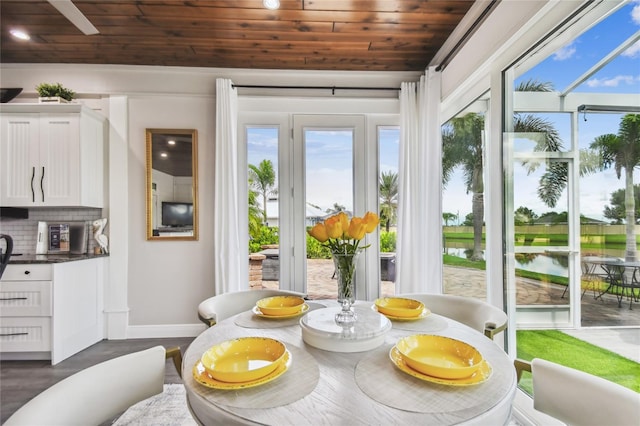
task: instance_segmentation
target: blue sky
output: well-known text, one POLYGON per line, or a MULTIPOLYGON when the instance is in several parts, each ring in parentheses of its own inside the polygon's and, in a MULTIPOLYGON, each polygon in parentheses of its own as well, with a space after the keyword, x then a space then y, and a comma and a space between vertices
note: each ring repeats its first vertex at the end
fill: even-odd
MULTIPOLYGON (((552 83, 555 90, 562 91, 614 49, 640 29, 640 1, 633 1, 620 9, 564 46, 531 69, 526 71, 516 79, 516 84, 530 79, 552 83)), ((576 88, 573 92, 594 93, 637 93, 640 99, 640 41, 636 43, 576 88)), ((581 214, 593 218, 605 220, 602 213, 604 206, 608 204, 611 192, 624 187, 624 180, 618 180, 613 171, 608 171, 580 179, 580 196, 581 214)), ((516 173, 514 178, 518 188, 514 196, 514 207, 527 206, 538 214, 552 211, 566 211, 567 196, 565 192, 556 208, 549 208, 538 199, 536 192, 540 173, 535 173, 527 177, 525 173, 516 173)), ((586 122, 581 115, 578 123, 579 147, 586 148, 598 136, 607 133, 617 133, 622 115, 588 113, 586 122)), ((459 213, 461 221, 471 210, 471 194, 465 194, 465 189, 461 182, 462 176, 459 172, 449 184, 443 196, 443 212, 459 213)), ((559 133, 567 149, 570 142, 570 123, 567 116, 559 114, 540 114, 544 119, 553 122, 559 133)), ((640 183, 640 174, 636 171, 634 175, 634 183, 640 183)))
MULTIPOLYGON (((516 80, 516 84, 529 79, 551 82, 556 90, 561 91, 615 48, 640 29, 640 0, 626 5, 566 45, 531 69, 525 72, 516 80)), ((351 209, 352 180, 351 175, 351 138, 349 132, 337 131, 311 131, 307 133, 306 147, 308 158, 314 159, 307 161, 307 201, 325 210, 337 202, 351 209)), ((640 41, 630 48, 575 89, 576 92, 611 93, 637 93, 640 97, 640 41)), ((610 172, 581 179, 581 213, 590 217, 602 218, 602 207, 608 203, 611 191, 623 187, 624 183, 610 172)), ((257 165, 264 158, 271 160, 277 169, 277 128, 249 128, 248 163, 257 165)), ((586 147, 597 135, 617 132, 620 119, 620 114, 598 114, 589 113, 586 122, 579 120, 579 142, 581 147, 586 147)), ((462 176, 459 172, 449 183, 443 195, 443 212, 459 213, 461 221, 471 210, 471 195, 467 194, 462 182, 462 176)), ((398 139, 399 133, 397 129, 381 129, 379 134, 380 146, 380 171, 398 171, 398 139)), ((535 185, 531 184, 531 191, 520 191, 515 200, 515 208, 521 205, 533 206, 537 214, 552 210, 539 202, 535 193, 535 185)), ((546 114, 547 119, 553 120, 568 148, 570 133, 568 119, 546 114)), ((564 204, 554 210, 560 211, 567 210, 564 204)), ((528 178, 534 180, 538 177, 533 175, 528 178)), ((640 176, 635 180, 640 183, 640 176)))

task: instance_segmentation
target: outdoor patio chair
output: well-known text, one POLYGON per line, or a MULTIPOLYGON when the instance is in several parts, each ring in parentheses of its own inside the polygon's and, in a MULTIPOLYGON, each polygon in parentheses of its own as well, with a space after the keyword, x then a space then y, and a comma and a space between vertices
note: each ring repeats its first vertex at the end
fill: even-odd
POLYGON ((178 347, 166 350, 162 345, 111 359, 80 371, 62 380, 40 393, 16 411, 3 425, 9 426, 16 425, 98 425, 108 421, 138 402, 163 392, 165 373, 165 359, 172 358, 179 374, 181 372, 182 356, 178 347))
POLYGON ((516 359, 514 362, 519 382, 523 371, 532 372, 534 408, 569 425, 615 425, 619 426, 630 425, 637 425, 640 418, 640 395, 632 390, 620 385, 599 377, 545 360, 536 358, 529 362, 516 359))
POLYGON ((258 300, 266 297, 291 295, 305 298, 308 296, 302 293, 284 290, 259 289, 257 290, 250 290, 225 293, 208 298, 199 304, 198 309, 198 316, 200 320, 210 327, 214 325, 218 322, 231 316, 248 310, 252 308, 258 300))
POLYGON ((396 296, 400 297, 409 298, 421 301, 433 313, 451 318, 479 331, 483 333, 492 340, 496 334, 506 329, 508 318, 505 312, 494 306, 479 299, 454 295, 436 294, 414 293, 412 294, 400 294, 396 296))

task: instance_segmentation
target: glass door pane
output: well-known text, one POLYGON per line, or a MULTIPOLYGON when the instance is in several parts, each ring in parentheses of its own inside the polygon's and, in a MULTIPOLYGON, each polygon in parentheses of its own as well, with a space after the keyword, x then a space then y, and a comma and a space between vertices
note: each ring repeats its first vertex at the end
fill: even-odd
MULTIPOLYGON (((249 254, 260 254, 267 257, 261 262, 261 273, 262 287, 275 289, 279 288, 280 277, 279 246, 279 213, 278 196, 279 192, 278 167, 278 150, 279 130, 277 126, 256 126, 246 126, 248 174, 248 200, 249 222, 249 254)), ((258 280, 253 275, 259 269, 260 263, 256 261, 254 266, 250 262, 250 281, 258 280)), ((258 283, 252 283, 252 287, 257 287, 258 283)))
MULTIPOLYGON (((640 288, 634 288, 640 276, 633 277, 633 268, 618 269, 609 267, 604 263, 609 261, 622 262, 627 260, 637 264, 638 247, 638 238, 635 232, 640 214, 640 170, 635 166, 629 176, 632 191, 627 194, 627 175, 625 167, 621 167, 619 177, 616 172, 616 162, 603 169, 591 169, 580 176, 581 242, 582 287, 581 302, 581 325, 600 327, 625 326, 640 326, 640 315, 634 314, 638 305, 630 295, 637 295, 640 288), (633 219, 629 221, 626 216, 626 205, 634 205, 633 219), (624 285, 622 286, 609 286, 613 281, 624 285), (627 271, 624 275, 615 273, 627 271), (624 284, 632 287, 625 289, 624 284)), ((626 113, 594 113, 580 114, 578 122, 580 151, 596 155, 596 157, 584 156, 585 165, 593 161, 600 162, 600 154, 593 144, 602 141, 603 135, 618 136, 626 113)), ((618 158, 623 165, 624 156, 618 158)), ((620 144, 620 148, 624 149, 625 144, 620 144)))
MULTIPOLYGON (((354 206, 353 192, 354 133, 354 128, 316 128, 308 127, 303 129, 303 136, 305 152, 305 161, 306 227, 310 227, 341 211, 345 211, 349 216, 353 216, 354 206)), ((307 291, 311 297, 327 299, 337 297, 337 284, 332 260, 327 249, 322 247, 312 238, 307 238, 307 291)))
MULTIPOLYGON (((573 322, 570 300, 575 296, 571 290, 574 277, 572 260, 577 252, 572 246, 570 236, 572 231, 573 205, 569 198, 573 163, 567 155, 556 151, 539 150, 546 140, 545 133, 515 133, 507 135, 507 142, 513 149, 511 182, 512 182, 513 222, 514 259, 517 319, 519 325, 555 326, 568 325, 573 322)), ((551 122, 561 126, 557 120, 551 122)))
MULTIPOLYGON (((306 291, 310 298, 337 298, 337 283, 330 251, 307 234, 307 230, 315 224, 340 211, 344 211, 350 216, 364 214, 367 199, 365 164, 367 157, 364 147, 364 117, 343 115, 294 115, 293 120, 293 178, 291 182, 293 205, 293 262, 292 287, 300 291, 306 291)), ((366 285, 370 271, 365 267, 373 253, 370 247, 359 260, 356 272, 356 298, 365 299, 369 296, 366 285)), ((377 250, 377 242, 373 248, 377 250)))
POLYGON ((381 295, 386 297, 395 295, 396 265, 397 217, 398 199, 398 173, 400 128, 396 126, 378 126, 379 169, 380 173, 378 185, 379 206, 381 222, 380 227, 380 276, 382 288, 381 295))

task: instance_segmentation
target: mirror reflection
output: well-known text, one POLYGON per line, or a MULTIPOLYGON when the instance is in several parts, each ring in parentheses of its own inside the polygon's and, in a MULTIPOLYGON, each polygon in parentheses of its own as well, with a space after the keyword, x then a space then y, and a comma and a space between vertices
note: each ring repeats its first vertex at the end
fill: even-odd
POLYGON ((146 136, 147 240, 198 240, 197 190, 197 131, 193 129, 146 129, 146 136))

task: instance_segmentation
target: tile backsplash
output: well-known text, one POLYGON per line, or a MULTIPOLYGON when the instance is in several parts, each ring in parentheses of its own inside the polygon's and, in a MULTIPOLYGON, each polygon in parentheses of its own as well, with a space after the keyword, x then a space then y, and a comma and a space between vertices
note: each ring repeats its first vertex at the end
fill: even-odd
MULTIPOLYGON (((35 253, 36 245, 38 221, 57 223, 55 222, 76 221, 86 221, 91 222, 102 217, 102 209, 90 208, 34 208, 29 210, 28 219, 0 218, 0 233, 9 235, 13 238, 14 247, 13 252, 18 253, 31 254, 35 253)), ((90 227, 90 232, 88 244, 88 252, 92 253, 97 244, 94 239, 90 227)), ((109 234, 107 225, 105 234, 109 234)))

